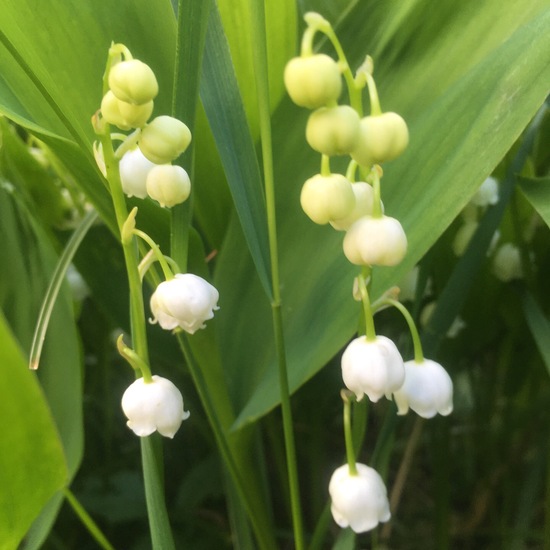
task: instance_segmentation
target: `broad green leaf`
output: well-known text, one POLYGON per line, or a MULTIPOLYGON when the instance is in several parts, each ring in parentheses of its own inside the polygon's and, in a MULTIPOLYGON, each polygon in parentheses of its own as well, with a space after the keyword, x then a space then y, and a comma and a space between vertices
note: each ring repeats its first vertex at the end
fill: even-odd
POLYGON ((45 398, 34 373, 28 370, 27 363, 4 317, 0 312, 0 376, 4 382, 0 385, 0 414, 6 420, 0 440, 0 483, 2 487, 0 494, 0 549, 11 550, 17 546, 44 505, 55 492, 63 487, 68 475, 65 458, 59 437, 45 398))
POLYGON ((522 304, 526 320, 548 372, 550 375, 550 322, 536 301, 530 293, 526 292, 523 295, 522 304))
MULTIPOLYGON (((541 4, 533 4, 528 14, 522 14, 517 23, 508 17, 487 34, 486 22, 495 11, 495 4, 468 4, 468 9, 449 11, 449 3, 428 6, 420 5, 431 29, 430 40, 422 34, 423 45, 412 44, 405 71, 399 58, 385 66, 382 58, 378 72, 382 104, 401 113, 410 122, 411 144, 404 156, 385 167, 382 192, 387 213, 401 220, 408 234, 409 251, 404 262, 395 269, 377 269, 374 275, 374 297, 393 284, 415 264, 447 227, 517 138, 546 96, 549 76, 550 9, 541 13, 541 4), (464 42, 467 46, 479 40, 481 54, 465 57, 463 42, 455 29, 466 17, 482 21, 478 29, 472 22, 464 42), (445 72, 444 66, 452 66, 453 79, 444 79, 435 87, 433 78, 445 72), (389 78, 393 86, 385 84, 381 74, 388 76, 394 70, 402 75, 399 86, 389 78), (444 65, 440 47, 455 40, 456 48, 447 50, 444 65)), ((304 148, 303 134, 307 113, 283 101, 273 120, 276 179, 278 188, 279 235, 287 349, 291 387, 295 389, 319 370, 350 338, 356 327, 358 309, 351 297, 352 279, 357 270, 347 263, 341 252, 341 236, 327 227, 314 226, 299 209, 299 194, 302 183, 318 170, 318 157, 304 148)), ((242 236, 233 222, 219 261, 216 278, 224 304, 218 317, 224 365, 236 406, 243 409, 237 423, 238 427, 260 416, 278 403, 272 341, 265 341, 270 321, 268 304, 263 301, 249 260, 242 255, 242 236), (246 335, 246 345, 235 345, 234 333, 246 335)), ((349 15, 339 32, 348 42, 363 21, 384 27, 387 20, 368 21, 366 6, 360 5, 349 15)), ((353 64, 357 64, 374 44, 355 40, 353 64)), ((404 39, 399 35, 395 39, 398 44, 404 39)))
POLYGON ((550 228, 550 178, 529 178, 518 176, 518 184, 521 190, 544 221, 550 228))
MULTIPOLYGON (((55 265, 56 257, 51 244, 23 206, 17 191, 19 184, 9 193, 4 189, 0 190, 0 232, 5 254, 11 260, 2 264, 0 282, 0 304, 12 331, 27 354, 30 350, 31 342, 41 303, 55 265)), ((38 376, 63 445, 69 480, 73 477, 80 463, 83 449, 82 418, 82 389, 81 356, 76 332, 72 306, 68 288, 64 287, 54 308, 45 341, 38 376)))
MULTIPOLYGON (((235 70, 252 135, 257 138, 259 131, 259 123, 257 105, 257 97, 252 52, 255 47, 253 43, 252 23, 249 9, 248 0, 220 0, 218 4, 224 28, 230 48, 235 70)), ((297 23, 296 4, 295 0, 269 0, 265 2, 266 24, 265 32, 266 36, 270 93, 270 98, 272 109, 277 105, 286 92, 281 78, 287 61, 295 54, 297 37, 295 32, 297 23)))
POLYGON ((0 27, 0 112, 39 135, 57 153, 107 222, 112 222, 112 212, 107 193, 92 156, 93 131, 90 120, 101 101, 102 79, 109 47, 112 41, 124 41, 135 57, 149 63, 154 70, 159 82, 160 92, 155 102, 155 114, 170 113, 172 92, 175 33, 175 21, 170 2, 162 0, 152 2, 127 0, 86 5, 76 0, 65 0, 54 5, 38 5, 34 2, 9 0, 3 4, 0 27))
POLYGON ((253 142, 247 122, 228 48, 217 9, 212 9, 209 19, 201 85, 201 98, 214 136, 245 237, 265 292, 269 296, 271 292, 270 287, 269 262, 267 252, 268 245, 261 177, 253 142))

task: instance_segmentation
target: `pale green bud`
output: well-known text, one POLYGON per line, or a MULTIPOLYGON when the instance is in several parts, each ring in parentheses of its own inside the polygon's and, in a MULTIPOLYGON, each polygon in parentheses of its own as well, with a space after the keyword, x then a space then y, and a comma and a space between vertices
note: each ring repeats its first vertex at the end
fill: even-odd
POLYGON ((306 128, 306 138, 310 146, 315 150, 328 156, 349 154, 355 147, 359 136, 360 121, 359 116, 355 110, 349 106, 344 105, 333 107, 323 107, 315 111, 310 116, 306 128))
POLYGON ((122 130, 126 131, 134 128, 138 128, 144 126, 152 113, 154 105, 153 100, 141 105, 131 104, 120 100, 109 90, 103 98, 101 105, 101 112, 104 119, 110 124, 115 125, 122 130))
POLYGON ((401 116, 392 112, 388 112, 380 115, 364 117, 360 122, 360 128, 358 142, 351 154, 352 158, 359 164, 363 166, 370 166, 374 164, 380 164, 398 157, 407 147, 409 140, 408 128, 405 122, 401 116))
POLYGON ((191 183, 188 174, 182 167, 175 165, 159 165, 151 169, 147 176, 146 185, 148 195, 153 199, 159 202, 162 207, 171 207, 177 204, 183 203, 189 196, 191 188, 191 183))
POLYGON ((136 59, 119 62, 110 69, 108 81, 110 88, 117 98, 128 103, 139 105, 147 103, 155 98, 158 93, 158 84, 153 71, 148 65, 136 59))
POLYGON ((186 150, 191 141, 191 133, 188 127, 182 122, 175 118, 168 116, 159 116, 152 120, 142 131, 139 142, 139 146, 144 155, 152 162, 156 164, 167 164, 174 160, 186 150))
POLYGON ((355 204, 355 196, 352 189, 352 184, 344 176, 337 174, 332 174, 328 176, 323 176, 319 174, 306 181, 302 189, 300 199, 301 205, 304 211, 312 221, 319 224, 323 224, 344 218, 349 215, 355 204))
POLYGON ((345 255, 350 262, 357 265, 371 265, 394 266, 401 262, 407 252, 407 239, 402 226, 398 220, 384 215, 378 218, 365 216, 356 221, 350 228, 346 234, 343 245, 345 255))
POLYGON ((317 54, 305 57, 295 57, 287 63, 284 73, 284 80, 286 88, 292 100, 299 106, 314 109, 333 103, 337 100, 341 92, 342 86, 340 70, 336 61, 327 55, 323 54, 317 54))

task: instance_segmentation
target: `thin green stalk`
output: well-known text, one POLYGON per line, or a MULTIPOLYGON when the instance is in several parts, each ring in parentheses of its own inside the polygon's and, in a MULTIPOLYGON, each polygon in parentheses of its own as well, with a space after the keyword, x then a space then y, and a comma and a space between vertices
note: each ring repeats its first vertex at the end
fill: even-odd
POLYGON ((219 409, 224 403, 218 401, 214 404, 201 370, 195 358, 188 340, 182 333, 177 334, 178 342, 183 353, 194 383, 207 416, 223 460, 234 482, 236 490, 245 507, 260 548, 264 550, 275 550, 275 545, 270 536, 271 530, 267 524, 265 519, 257 514, 252 501, 248 493, 247 485, 237 465, 223 427, 219 420, 221 416, 219 409))
POLYGON ((424 359, 423 351, 420 337, 415 323, 411 315, 405 306, 398 301, 391 298, 387 298, 380 302, 390 305, 396 308, 401 312, 407 323, 412 337, 414 349, 414 359, 416 363, 422 363, 424 359))
POLYGON ((253 58, 256 81, 262 153, 270 257, 273 299, 271 305, 279 378, 279 382, 287 465, 288 479, 290 491, 295 550, 304 550, 304 538, 293 424, 288 377, 281 304, 275 200, 271 122, 267 65, 265 14, 264 1, 250 0, 250 11, 252 16, 253 42, 253 58))
POLYGON ((342 71, 348 90, 351 107, 355 109, 361 118, 363 116, 362 93, 362 86, 358 85, 349 66, 347 58, 339 40, 330 23, 319 14, 310 12, 306 14, 304 18, 308 26, 303 36, 301 53, 304 55, 311 55, 313 51, 313 40, 316 32, 323 32, 330 40, 337 53, 342 71))
POLYGON ((367 341, 373 341, 376 339, 376 335, 374 322, 370 300, 365 280, 365 277, 362 273, 357 279, 363 307, 365 320, 366 330, 366 337, 367 341))
MULTIPOLYGON (((128 210, 122 188, 119 169, 119 161, 114 154, 109 124, 95 120, 103 150, 106 172, 123 250, 130 292, 130 316, 132 340, 132 347, 144 363, 149 364, 145 311, 139 268, 139 259, 136 238, 123 238, 125 224, 128 218, 128 210)), ((153 436, 141 438, 141 451, 148 516, 153 550, 175 550, 164 494, 164 484, 159 481, 162 476, 162 463, 161 452, 152 452, 153 436)), ((104 77, 103 86, 104 92, 108 87, 108 75, 113 57, 110 51, 104 77)))
MULTIPOLYGON (((132 335, 132 346, 145 362, 149 362, 143 297, 138 268, 138 259, 135 238, 130 241, 122 243, 123 250, 130 290, 130 315, 132 335)), ((100 136, 108 180, 119 232, 122 236, 123 227, 128 217, 128 211, 122 189, 117 159, 115 158, 108 126, 100 136)))
POLYGON ((168 264, 168 262, 160 250, 159 246, 155 243, 151 237, 143 231, 135 229, 133 232, 135 235, 141 238, 149 245, 160 265, 167 281, 174 278, 172 270, 168 264))
POLYGON ((342 390, 341 395, 343 402, 343 421, 345 441, 346 453, 347 461, 350 475, 354 476, 358 475, 356 464, 355 452, 352 434, 351 421, 351 401, 353 398, 353 394, 347 390, 342 390))
POLYGON ((383 215, 381 198, 380 179, 382 170, 380 166, 374 165, 370 173, 373 178, 373 207, 372 218, 381 218, 383 215))
POLYGON ((99 527, 78 500, 69 488, 65 488, 63 491, 65 498, 82 523, 100 547, 106 550, 114 550, 114 548, 107 539, 99 527))

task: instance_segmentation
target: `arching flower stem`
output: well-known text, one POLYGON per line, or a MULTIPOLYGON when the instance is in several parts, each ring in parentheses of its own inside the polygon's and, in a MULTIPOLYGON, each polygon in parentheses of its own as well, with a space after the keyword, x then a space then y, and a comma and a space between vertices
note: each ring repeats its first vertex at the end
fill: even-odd
POLYGON ((416 363, 424 363, 424 358, 421 341, 419 335, 418 330, 411 315, 405 306, 400 302, 392 298, 386 298, 380 303, 391 305, 399 310, 405 319, 409 327, 409 328, 413 342, 414 350, 414 359, 416 363))

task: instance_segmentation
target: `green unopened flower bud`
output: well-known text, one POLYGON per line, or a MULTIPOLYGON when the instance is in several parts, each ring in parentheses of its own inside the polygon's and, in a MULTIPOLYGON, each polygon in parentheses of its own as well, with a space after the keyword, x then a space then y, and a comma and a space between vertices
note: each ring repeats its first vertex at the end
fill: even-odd
POLYGON ((286 88, 292 100, 299 106, 314 109, 333 103, 337 100, 341 92, 342 86, 340 70, 336 61, 325 54, 317 54, 312 56, 292 58, 286 65, 284 73, 284 80, 286 88))
POLYGON ((306 181, 302 189, 300 199, 301 205, 304 211, 313 222, 320 224, 325 224, 331 221, 337 221, 349 215, 355 204, 355 196, 352 188, 352 184, 344 176, 337 174, 332 174, 328 176, 323 176, 319 174, 306 181))
POLYGON ((183 202, 190 196, 191 184, 188 174, 182 167, 174 165, 160 165, 151 169, 147 176, 146 185, 148 195, 153 199, 159 202, 162 207, 170 207, 183 202))
POLYGON ((394 218, 385 216, 377 218, 365 216, 356 221, 350 228, 346 234, 343 245, 345 255, 350 262, 357 265, 371 265, 394 266, 401 262, 407 251, 407 239, 404 231, 399 221, 394 218))
POLYGON ((347 216, 336 221, 331 222, 332 227, 337 230, 348 230, 351 225, 360 218, 373 213, 374 197, 374 192, 372 186, 365 182, 352 183, 352 190, 355 196, 355 205, 351 212, 347 216))
POLYGON ((144 126, 152 113, 154 105, 153 100, 141 105, 131 104, 120 100, 109 90, 103 98, 101 105, 101 112, 103 117, 109 124, 113 124, 122 130, 126 131, 134 128, 138 128, 144 126))
POLYGON ((147 103, 155 98, 158 93, 158 84, 153 71, 148 65, 135 59, 118 63, 111 68, 108 80, 110 88, 117 98, 128 103, 139 105, 147 103))
POLYGON ((328 156, 349 154, 356 146, 359 135, 360 121, 359 116, 355 110, 349 106, 344 105, 333 107, 323 107, 313 112, 309 117, 306 129, 306 138, 310 146, 315 150, 328 156))
POLYGON ((152 162, 156 164, 166 164, 171 162, 186 150, 191 140, 191 133, 188 127, 182 122, 170 116, 159 116, 152 120, 142 131, 139 142, 139 146, 143 154, 152 162))
POLYGON ((380 115, 364 117, 360 122, 360 128, 358 142, 351 154, 352 158, 359 164, 363 166, 370 166, 374 164, 379 164, 391 160, 397 157, 404 151, 408 144, 409 138, 407 125, 401 116, 392 112, 388 112, 380 115))

